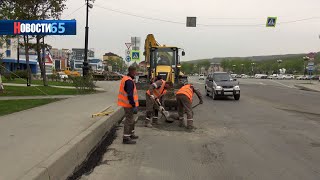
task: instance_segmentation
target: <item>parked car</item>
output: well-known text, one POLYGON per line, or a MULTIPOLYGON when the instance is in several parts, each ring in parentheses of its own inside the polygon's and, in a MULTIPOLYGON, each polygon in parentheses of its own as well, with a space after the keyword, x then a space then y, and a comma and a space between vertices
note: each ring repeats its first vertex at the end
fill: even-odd
POLYGON ((240 91, 239 82, 233 80, 233 79, 230 74, 229 74, 225 72, 216 72, 209 74, 207 77, 205 87, 207 97, 208 96, 213 96, 211 97, 215 100, 218 96, 219 97, 233 96, 235 100, 239 100, 240 98, 240 91))
POLYGON ((281 80, 284 79, 285 75, 281 74, 278 74, 276 78, 277 79, 281 80))
POLYGON ((294 76, 291 74, 287 74, 283 76, 283 79, 291 79, 289 80, 294 79, 294 76))
POLYGON ((199 76, 199 80, 204 80, 205 78, 204 74, 200 74, 199 76))
POLYGON ((267 79, 268 76, 265 74, 256 74, 255 77, 257 79, 267 79))
POLYGON ((241 78, 245 79, 249 78, 249 76, 245 74, 241 74, 241 78))
POLYGON ((309 80, 310 79, 309 76, 304 76, 306 75, 302 76, 299 76, 295 79, 300 80, 309 80))
POLYGON ((315 75, 310 78, 313 80, 319 80, 320 75, 319 77, 319 75, 315 75))
POLYGON ((274 75, 270 75, 266 78, 269 79, 277 79, 278 74, 277 76, 277 74, 272 74, 274 75))
POLYGON ((60 78, 61 79, 65 79, 66 78, 67 80, 68 76, 67 74, 66 76, 66 74, 62 72, 58 72, 58 74, 60 78))
POLYGON ((232 79, 233 78, 236 78, 237 74, 231 74, 232 79))

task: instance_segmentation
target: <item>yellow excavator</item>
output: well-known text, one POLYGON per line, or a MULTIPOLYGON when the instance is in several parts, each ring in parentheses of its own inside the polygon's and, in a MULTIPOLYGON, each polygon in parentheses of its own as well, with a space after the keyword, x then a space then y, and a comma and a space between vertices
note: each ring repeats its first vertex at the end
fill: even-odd
POLYGON ((70 67, 68 67, 63 71, 66 75, 70 76, 74 76, 78 77, 81 76, 79 72, 77 71, 72 71, 70 67))
MULTIPOLYGON (((137 87, 139 94, 140 104, 143 105, 145 104, 145 96, 145 92, 148 88, 153 78, 159 75, 168 83, 171 88, 167 93, 164 98, 164 106, 168 109, 177 107, 177 104, 175 98, 174 91, 181 87, 184 83, 188 81, 188 78, 180 70, 181 66, 180 61, 180 57, 179 52, 181 48, 176 47, 172 46, 160 45, 156 40, 153 34, 148 34, 145 41, 144 52, 145 59, 146 65, 146 71, 144 75, 140 75, 138 80, 137 87)), ((184 50, 182 50, 181 55, 184 56, 185 54, 184 50)))

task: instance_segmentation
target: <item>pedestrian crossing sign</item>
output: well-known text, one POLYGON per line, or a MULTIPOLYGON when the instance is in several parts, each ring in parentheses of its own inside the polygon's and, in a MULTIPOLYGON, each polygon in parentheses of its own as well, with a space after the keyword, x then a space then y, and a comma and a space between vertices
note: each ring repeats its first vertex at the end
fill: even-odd
POLYGON ((134 61, 140 61, 140 51, 134 50, 132 50, 131 53, 131 60, 134 61))
POLYGON ((277 17, 268 17, 267 20, 266 27, 275 27, 276 25, 277 17))

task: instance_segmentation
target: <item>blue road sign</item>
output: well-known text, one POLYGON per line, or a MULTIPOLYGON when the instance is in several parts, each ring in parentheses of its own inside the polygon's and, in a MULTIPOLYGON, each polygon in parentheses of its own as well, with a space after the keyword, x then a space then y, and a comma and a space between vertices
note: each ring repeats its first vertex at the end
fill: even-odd
POLYGON ((307 67, 309 72, 312 72, 314 69, 314 62, 308 62, 308 66, 307 67))
POLYGON ((266 27, 275 27, 276 25, 277 17, 268 17, 267 20, 266 27))
POLYGON ((131 57, 129 56, 128 56, 125 58, 127 62, 130 62, 131 61, 131 57))
POLYGON ((131 59, 134 61, 140 61, 140 51, 132 50, 131 53, 131 59))

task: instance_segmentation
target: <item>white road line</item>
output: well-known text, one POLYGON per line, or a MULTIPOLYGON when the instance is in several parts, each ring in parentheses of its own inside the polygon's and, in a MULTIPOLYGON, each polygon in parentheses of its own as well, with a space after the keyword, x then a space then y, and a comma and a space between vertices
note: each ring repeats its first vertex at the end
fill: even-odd
POLYGON ((261 82, 258 84, 263 85, 267 85, 261 82))
POLYGON ((271 80, 269 81, 271 81, 286 87, 290 88, 294 88, 294 87, 286 85, 277 81, 271 80))

